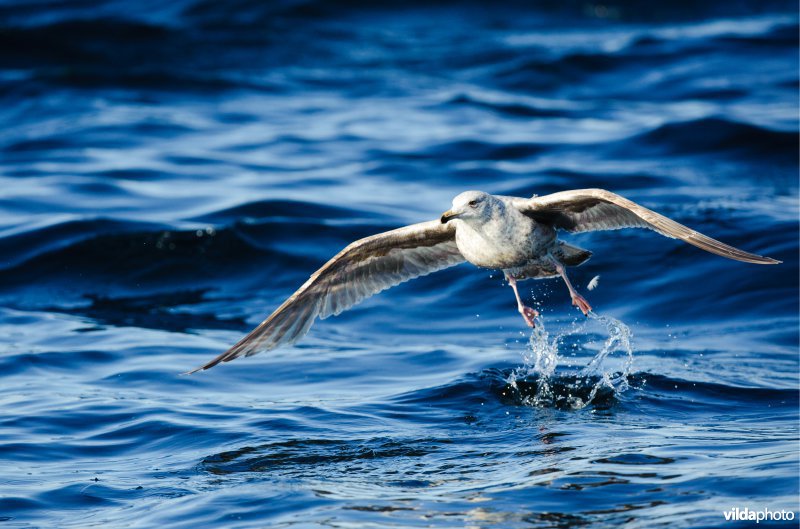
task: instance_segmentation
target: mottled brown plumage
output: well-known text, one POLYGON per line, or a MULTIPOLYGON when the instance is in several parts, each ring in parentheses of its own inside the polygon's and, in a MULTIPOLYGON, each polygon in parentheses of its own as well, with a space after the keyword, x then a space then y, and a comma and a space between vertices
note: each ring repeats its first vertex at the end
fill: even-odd
POLYGON ((290 345, 305 335, 316 318, 324 319, 344 311, 367 297, 408 280, 464 262, 454 240, 455 226, 442 224, 437 220, 408 226, 355 241, 333 257, 263 322, 227 351, 191 373, 213 367, 219 363, 273 349, 281 345, 290 345))
POLYGON ((680 239, 703 250, 731 259, 756 264, 779 264, 776 260, 746 252, 706 236, 681 224, 618 195, 602 189, 584 189, 561 192, 525 201, 519 206, 522 212, 536 220, 549 223, 558 229, 562 229, 573 233, 638 227, 651 229, 667 237, 680 239))

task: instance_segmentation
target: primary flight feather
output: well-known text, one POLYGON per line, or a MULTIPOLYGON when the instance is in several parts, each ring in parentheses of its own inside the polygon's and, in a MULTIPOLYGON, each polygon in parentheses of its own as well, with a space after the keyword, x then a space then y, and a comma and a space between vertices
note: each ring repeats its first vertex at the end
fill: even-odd
POLYGON ((650 229, 666 237, 680 239, 701 249, 727 258, 754 264, 776 264, 780 261, 746 252, 711 238, 616 194, 602 189, 582 189, 526 198, 498 196, 478 191, 467 191, 454 198, 453 207, 437 220, 420 223, 378 234, 353 242, 331 259, 263 322, 227 351, 189 373, 211 368, 220 363, 295 343, 306 334, 316 318, 324 319, 340 313, 366 298, 400 283, 467 261, 479 267, 502 270, 515 295, 519 312, 531 328, 538 312, 522 303, 516 286, 517 280, 561 276, 567 285, 573 304, 586 315, 592 307, 574 288, 567 277, 565 267, 579 265, 591 256, 591 252, 557 240, 557 229, 575 233, 636 227, 650 229))

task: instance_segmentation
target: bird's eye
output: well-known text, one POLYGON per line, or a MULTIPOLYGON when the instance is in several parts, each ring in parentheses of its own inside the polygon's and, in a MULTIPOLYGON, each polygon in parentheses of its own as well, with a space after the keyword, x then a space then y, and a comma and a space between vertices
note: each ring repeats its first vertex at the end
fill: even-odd
POLYGON ((476 200, 472 200, 468 202, 468 205, 473 208, 477 206, 478 201, 476 200))

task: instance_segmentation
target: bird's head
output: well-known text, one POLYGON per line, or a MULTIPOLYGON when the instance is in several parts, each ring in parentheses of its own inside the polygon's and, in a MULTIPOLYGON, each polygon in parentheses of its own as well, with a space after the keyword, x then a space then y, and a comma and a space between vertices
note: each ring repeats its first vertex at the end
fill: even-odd
POLYGON ((460 194, 453 199, 453 207, 449 210, 442 214, 440 218, 442 225, 454 219, 458 219, 471 224, 481 224, 487 221, 491 218, 497 199, 491 195, 487 193, 479 191, 467 191, 460 194))

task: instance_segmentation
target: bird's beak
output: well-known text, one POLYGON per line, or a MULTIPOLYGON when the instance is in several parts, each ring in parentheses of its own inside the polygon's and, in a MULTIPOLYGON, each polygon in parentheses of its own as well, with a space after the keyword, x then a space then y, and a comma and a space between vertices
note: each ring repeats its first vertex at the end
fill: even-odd
POLYGON ((460 216, 460 213, 456 213, 451 210, 448 210, 441 215, 440 220, 442 224, 446 224, 450 219, 456 218, 460 216))

